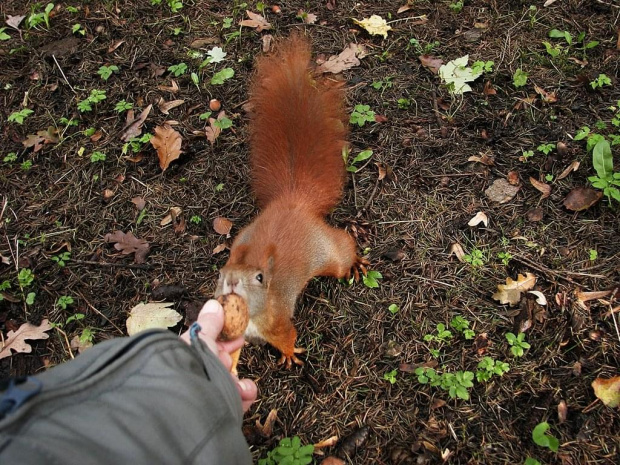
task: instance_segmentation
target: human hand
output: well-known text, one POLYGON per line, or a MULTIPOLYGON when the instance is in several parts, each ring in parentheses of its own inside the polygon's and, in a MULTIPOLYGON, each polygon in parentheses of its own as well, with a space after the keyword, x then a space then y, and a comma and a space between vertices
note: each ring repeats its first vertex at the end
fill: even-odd
MULTIPOLYGON (((224 322, 224 314, 222 306, 215 300, 210 300, 205 303, 198 316, 197 321, 201 328, 198 334, 199 337, 219 359, 226 369, 230 372, 232 365, 232 359, 230 354, 243 346, 244 341, 243 336, 230 341, 217 341, 217 337, 221 333, 224 322)), ((257 386, 251 379, 241 379, 230 374, 238 388, 242 402, 243 412, 247 411, 251 405, 257 398, 257 386)), ((190 345, 190 339, 189 330, 180 335, 180 338, 190 345)))

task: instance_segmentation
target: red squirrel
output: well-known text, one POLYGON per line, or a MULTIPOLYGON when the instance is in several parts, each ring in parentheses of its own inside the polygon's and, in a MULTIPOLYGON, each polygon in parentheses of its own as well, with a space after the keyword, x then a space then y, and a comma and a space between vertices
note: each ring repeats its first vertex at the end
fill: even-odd
POLYGON ((316 276, 331 276, 337 278, 359 277, 359 271, 365 274, 369 262, 356 254, 356 242, 343 230, 334 228, 325 223, 325 217, 340 200, 346 173, 342 155, 346 142, 348 119, 345 114, 343 84, 317 76, 311 65, 311 54, 309 42, 298 34, 278 44, 275 54, 258 58, 255 75, 250 88, 250 134, 252 187, 261 212, 252 223, 240 231, 232 245, 229 260, 221 270, 214 297, 235 292, 245 300, 249 308, 250 322, 244 336, 250 340, 266 341, 281 352, 279 363, 291 368, 291 363, 304 364, 295 355, 305 351, 295 346, 297 333, 291 320, 297 299, 309 280, 316 276))

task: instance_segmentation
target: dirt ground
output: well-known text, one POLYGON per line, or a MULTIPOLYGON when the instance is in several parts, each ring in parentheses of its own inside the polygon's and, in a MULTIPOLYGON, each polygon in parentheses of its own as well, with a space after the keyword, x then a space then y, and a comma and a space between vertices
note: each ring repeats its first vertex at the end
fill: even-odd
MULTIPOLYGON (((264 8, 272 29, 261 32, 237 25, 247 10, 258 12, 256 3, 185 0, 179 12, 146 0, 56 2, 48 24, 3 31, 11 37, 0 42, 0 282, 10 282, 0 302, 0 331, 4 337, 25 322, 38 324, 45 318, 64 325, 46 340, 32 341, 33 351, 0 359, 0 376, 32 374, 71 358, 76 351, 66 344, 76 336, 91 334, 94 342, 124 335, 128 311, 141 301, 167 300, 189 321, 214 290, 218 272, 229 252, 212 252, 230 239, 213 231, 212 220, 221 216, 233 221, 232 237, 258 213, 248 185, 247 117, 243 108, 255 57, 261 54, 265 34, 283 38, 297 28, 310 37, 318 58, 340 54, 350 42, 365 45, 367 55, 341 75, 348 82, 348 111, 361 104, 370 106, 379 120, 350 128, 352 157, 369 148, 374 154, 349 175, 343 200, 330 217, 330 223, 349 230, 382 278, 377 289, 323 278, 311 281, 299 300, 295 321, 306 365, 287 370, 277 366, 278 353, 270 347, 250 346, 243 351, 239 374, 257 380, 260 398, 246 415, 245 431, 256 459, 263 457, 284 437, 298 435, 304 443, 315 443, 335 435, 343 439, 367 426, 367 438, 345 458, 348 463, 523 463, 528 456, 547 464, 616 463, 620 447, 620 414, 595 399, 591 381, 620 374, 620 334, 611 309, 619 307, 620 219, 618 203, 604 198, 585 211, 573 212, 563 206, 564 197, 595 174, 591 154, 575 136, 584 125, 604 135, 619 134, 611 121, 620 97, 619 3, 614 0, 559 0, 544 8, 543 1, 465 1, 461 10, 447 1, 414 1, 408 11, 396 13, 405 1, 363 1, 280 2, 281 13, 264 8), (142 129, 145 134, 170 119, 183 138, 181 157, 162 173, 154 148, 148 143, 124 154, 120 137, 127 119, 114 108, 121 99, 132 103, 137 116, 149 103, 154 106, 142 129), (474 382, 467 400, 451 398, 446 390, 420 383, 414 369, 424 365, 442 372, 475 371, 484 356, 509 363, 511 370, 486 382, 474 382), (454 97, 418 57, 424 52, 447 62, 460 57, 494 62, 493 69, 471 84, 472 92, 454 97), (541 307, 533 294, 523 294, 515 306, 502 305, 491 297, 500 283, 530 272, 548 303, 541 307), (143 265, 104 242, 106 233, 131 231, 151 245, 143 265), (215 97, 233 123, 212 145, 204 136, 205 121, 200 119, 215 97), (484 193, 499 178, 508 178, 520 187, 514 197, 500 205, 484 193), (533 443, 532 428, 545 420, 561 444, 557 454, 533 443), (370 34, 351 21, 377 14, 391 22, 387 38, 370 34), (529 347, 521 358, 512 355, 505 334, 524 330, 529 347), (24 147, 22 141, 51 126, 59 139, 38 147, 24 147), (259 435, 254 425, 276 408, 279 416, 269 437, 259 435), (465 318, 476 336, 469 341, 448 325, 457 314, 465 318), (107 99, 80 113, 77 106, 94 89, 105 90, 107 99), (228 53, 223 63, 199 66, 214 45, 228 53), (426 340, 442 322, 454 335, 446 342, 426 340), (234 69, 234 76, 220 85, 210 84, 212 74, 226 67, 234 69), (22 293, 16 276, 21 269, 31 269, 35 279, 22 293), (166 115, 158 108, 159 99, 186 101, 166 115), (450 253, 458 243, 469 258, 479 252, 479 263, 471 264, 450 253), (20 124, 8 121, 9 115, 25 107, 34 111, 20 124), (182 208, 181 221, 161 226, 172 206, 182 208), (518 68, 529 74, 526 85, 517 88, 512 79, 518 68), (581 302, 578 292, 611 291, 600 298, 581 302), (551 29, 570 32, 573 42, 548 37, 551 29), (530 177, 552 187, 545 199, 530 181, 530 177), (467 225, 480 210, 488 216, 488 225, 467 225), (188 72, 176 78, 167 67, 186 62, 188 72), (102 65, 118 67, 106 82, 97 73, 102 65), (549 56, 543 42, 563 46, 558 58, 549 56), (594 90, 589 83, 603 73, 611 82, 594 90), (315 24, 303 24, 298 10, 317 15, 315 24), (580 162, 579 169, 558 180, 573 160, 580 162), (65 310, 57 302, 61 295, 74 298, 65 310), (549 142, 556 145, 547 155, 536 148, 549 142), (146 202, 142 213, 131 200, 138 196, 146 202), (93 151, 106 154, 104 161, 90 161, 93 151), (30 291, 37 295, 31 306, 23 302, 30 291), (175 79, 178 91, 161 90, 175 79), (55 258, 69 251, 63 268, 55 258), (599 44, 585 51, 583 44, 596 40, 599 44), (67 127, 60 118, 79 122, 67 127), (67 322, 76 313, 86 317, 67 322)), ((0 2, 0 16, 30 14, 36 2, 13 0, 0 2)), ((339 445, 324 453, 346 455, 339 445)), ((620 165, 617 146, 613 146, 616 170, 620 165)))

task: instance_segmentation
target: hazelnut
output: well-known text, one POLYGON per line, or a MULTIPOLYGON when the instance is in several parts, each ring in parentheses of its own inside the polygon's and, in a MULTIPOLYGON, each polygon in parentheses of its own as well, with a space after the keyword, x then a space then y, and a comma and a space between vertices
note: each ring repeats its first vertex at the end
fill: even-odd
POLYGON ((219 111, 221 107, 221 103, 219 100, 215 99, 211 99, 209 103, 209 106, 210 110, 215 111, 219 111))
POLYGON ((230 340, 235 339, 243 335, 249 323, 249 312, 246 302, 238 294, 226 294, 218 297, 217 299, 224 309, 224 323, 222 331, 220 335, 220 340, 230 340))

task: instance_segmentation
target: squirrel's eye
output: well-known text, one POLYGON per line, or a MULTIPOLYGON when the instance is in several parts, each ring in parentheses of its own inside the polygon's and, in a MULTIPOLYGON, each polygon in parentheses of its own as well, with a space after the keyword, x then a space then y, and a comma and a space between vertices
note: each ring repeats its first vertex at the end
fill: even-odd
POLYGON ((260 283, 264 282, 263 281, 263 277, 262 273, 260 273, 256 275, 256 280, 260 283))

